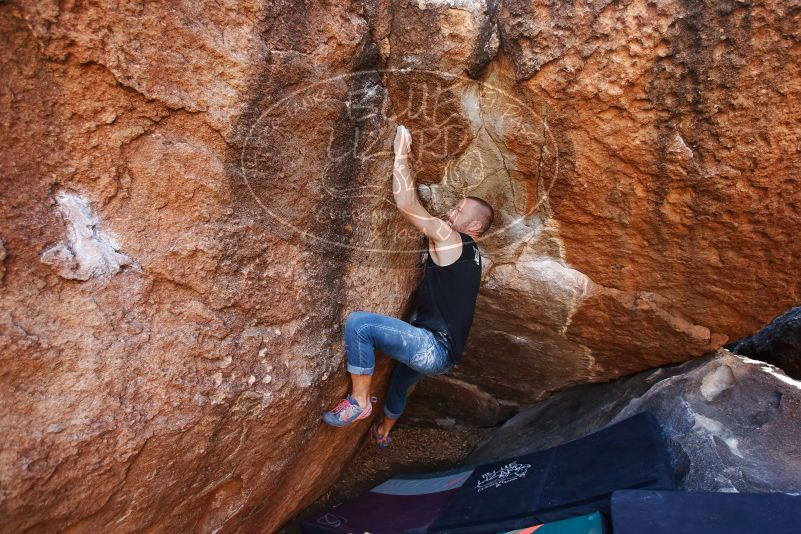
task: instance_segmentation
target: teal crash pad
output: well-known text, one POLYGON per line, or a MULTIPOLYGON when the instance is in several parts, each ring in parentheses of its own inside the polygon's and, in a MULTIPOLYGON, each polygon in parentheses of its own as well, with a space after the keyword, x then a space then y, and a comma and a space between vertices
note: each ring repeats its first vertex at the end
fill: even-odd
POLYGON ((539 534, 605 534, 603 518, 599 512, 594 513, 571 518, 510 531, 503 532, 503 534, 530 534, 534 533, 539 534))

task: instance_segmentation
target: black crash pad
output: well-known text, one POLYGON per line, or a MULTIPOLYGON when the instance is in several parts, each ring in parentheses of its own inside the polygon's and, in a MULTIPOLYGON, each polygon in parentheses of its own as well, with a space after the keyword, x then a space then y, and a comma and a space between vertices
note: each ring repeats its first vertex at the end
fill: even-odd
POLYGON ((672 489, 675 485, 668 455, 658 422, 652 414, 643 412, 587 436, 547 450, 486 464, 474 469, 471 475, 451 498, 442 513, 426 532, 461 534, 485 532, 489 529, 518 528, 535 521, 544 523, 597 511, 609 512, 612 491, 625 488, 672 489))
POLYGON ((622 490, 614 492, 611 501, 611 512, 614 534, 797 534, 801 532, 801 496, 781 493, 736 493, 622 490))

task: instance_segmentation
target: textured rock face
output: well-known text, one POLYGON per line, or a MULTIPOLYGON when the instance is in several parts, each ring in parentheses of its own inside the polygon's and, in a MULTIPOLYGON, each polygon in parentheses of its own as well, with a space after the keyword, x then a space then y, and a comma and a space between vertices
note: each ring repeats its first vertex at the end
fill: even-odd
POLYGON ((755 492, 775 491, 797 493, 801 490, 801 465, 797 435, 800 431, 801 382, 793 380, 775 367, 722 350, 687 363, 644 372, 603 384, 586 384, 567 389, 519 413, 481 443, 467 459, 468 463, 489 461, 549 448, 582 436, 643 411, 650 411, 657 417, 665 434, 681 488, 687 490, 755 492))
MULTIPOLYGON (((350 250, 286 236, 256 200, 281 197, 290 186, 294 213, 318 236, 346 234, 340 221, 313 216, 337 201, 269 175, 268 162, 262 162, 263 181, 254 180, 258 198, 247 189, 241 159, 259 115, 293 86, 352 71, 370 50, 369 30, 360 5, 335 4, 298 9, 293 3, 189 2, 155 4, 101 3, 61 6, 47 2, 0 4, 2 31, 2 196, 3 286, 0 298, 3 451, 0 455, 0 515, 5 529, 100 531, 271 531, 335 480, 366 427, 340 433, 320 423, 319 414, 343 396, 346 386, 340 327, 348 310, 363 308, 398 315, 414 283, 412 270, 389 272, 377 262, 361 265, 350 260, 350 250)), ((348 137, 358 127, 391 142, 392 123, 344 121, 347 86, 340 86, 338 97, 309 110, 282 109, 288 121, 307 125, 291 140, 265 129, 259 132, 265 156, 277 158, 296 182, 322 173, 329 137, 348 137)), ((334 162, 326 176, 335 182, 382 181, 388 196, 391 160, 334 162)), ((385 385, 389 361, 379 360, 376 388, 385 385)), ((387 235, 398 233, 400 219, 385 221, 387 235)))
MULTIPOLYGON (((363 3, 229 2, 2 2, 0 197, 0 332, 2 432, 8 438, 0 456, 0 515, 10 529, 270 531, 330 486, 367 428, 340 431, 322 426, 318 416, 347 390, 340 327, 349 310, 363 309, 400 316, 416 283, 417 239, 388 202, 395 120, 413 129, 413 166, 425 201, 439 215, 464 193, 487 197, 497 208, 497 224, 481 244, 489 265, 467 353, 448 377, 425 379, 427 416, 487 425, 567 384, 608 378, 701 354, 757 328, 798 300, 797 189, 799 93, 798 8, 780 4, 695 3, 548 5, 518 2, 379 1, 363 3)), ((381 356, 374 391, 382 393, 391 362, 381 356)))
MULTIPOLYGON (((518 143, 511 128, 492 134, 512 183, 538 182, 538 191, 548 193, 525 220, 531 236, 505 239, 517 243, 499 252, 499 238, 481 244, 495 264, 487 271, 471 338, 462 363, 448 377, 468 382, 501 401, 532 403, 567 385, 587 381, 601 381, 712 351, 727 342, 750 334, 799 301, 800 283, 795 271, 801 260, 794 236, 799 231, 799 129, 801 77, 798 50, 801 10, 783 2, 594 2, 583 4, 514 0, 498 4, 499 53, 482 78, 533 104, 547 141, 527 147, 518 143)), ((433 377, 418 387, 416 395, 435 398, 443 378, 433 377)), ((471 413, 438 413, 438 417, 470 421, 471 413)), ((483 112, 485 124, 501 113, 489 105, 483 112)), ((422 414, 430 409, 411 400, 409 412, 422 414)), ((506 203, 503 218, 513 212, 506 203)))

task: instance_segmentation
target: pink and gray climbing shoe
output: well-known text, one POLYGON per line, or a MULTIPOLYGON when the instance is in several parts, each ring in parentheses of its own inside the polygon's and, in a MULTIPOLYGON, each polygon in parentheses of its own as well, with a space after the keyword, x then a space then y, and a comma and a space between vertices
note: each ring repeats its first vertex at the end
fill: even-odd
POLYGON ((331 411, 325 413, 322 417, 323 421, 330 425, 337 427, 343 427, 355 422, 369 417, 372 412, 372 404, 377 401, 377 396, 370 397, 370 401, 365 408, 361 407, 353 396, 348 394, 346 398, 341 400, 331 411))
POLYGON ((388 435, 383 435, 379 433, 378 429, 380 425, 380 422, 375 422, 371 428, 371 440, 377 445, 379 449, 383 449, 389 446, 392 442, 392 438, 388 435))

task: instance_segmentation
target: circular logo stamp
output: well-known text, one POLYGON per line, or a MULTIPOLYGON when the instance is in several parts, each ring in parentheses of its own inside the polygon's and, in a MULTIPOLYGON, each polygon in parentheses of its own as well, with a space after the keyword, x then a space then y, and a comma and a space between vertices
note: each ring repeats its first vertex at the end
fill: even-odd
POLYGON ((247 190, 283 234, 295 236, 328 249, 337 249, 369 258, 421 253, 423 235, 401 215, 392 198, 395 126, 402 123, 413 135, 408 160, 418 197, 431 216, 448 222, 447 212, 463 198, 471 195, 488 201, 495 211, 494 224, 475 241, 504 246, 531 238, 535 230, 532 220, 559 175, 559 146, 547 123, 545 103, 489 83, 438 71, 403 69, 357 71, 283 89, 279 97, 266 98, 255 120, 249 124, 240 159, 240 172, 247 190))

